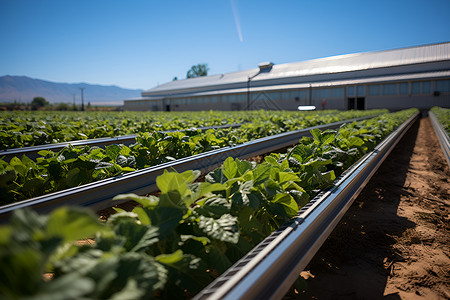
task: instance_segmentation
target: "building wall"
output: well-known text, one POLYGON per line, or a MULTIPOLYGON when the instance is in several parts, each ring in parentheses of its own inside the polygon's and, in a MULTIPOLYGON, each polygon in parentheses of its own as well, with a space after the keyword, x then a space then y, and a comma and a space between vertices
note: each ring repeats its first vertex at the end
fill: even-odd
POLYGON ((392 110, 398 110, 408 108, 428 109, 434 106, 446 107, 450 107, 450 94, 445 95, 438 95, 440 96, 427 95, 398 96, 388 98, 384 97, 366 97, 366 109, 371 109, 386 108, 392 110))
MULTIPOLYGON (((314 105, 318 109, 337 109, 341 110, 354 109, 366 109, 385 108, 394 110, 412 107, 423 109, 430 108, 434 106, 450 107, 450 78, 435 80, 423 80, 388 82, 315 88, 254 92, 250 93, 250 109, 295 110, 301 105, 314 105)), ((166 98, 162 100, 131 100, 125 101, 124 110, 181 111, 222 110, 247 110, 248 103, 247 92, 238 94, 231 94, 174 98, 166 98)))

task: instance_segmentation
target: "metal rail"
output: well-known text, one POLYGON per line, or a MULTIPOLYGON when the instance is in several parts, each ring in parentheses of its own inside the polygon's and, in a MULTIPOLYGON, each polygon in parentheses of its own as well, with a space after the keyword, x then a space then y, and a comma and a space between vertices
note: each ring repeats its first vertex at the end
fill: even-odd
MULTIPOLYGON (((38 152, 42 150, 50 150, 56 152, 70 145, 75 146, 88 146, 92 147, 95 146, 102 147, 113 144, 119 144, 130 145, 136 142, 137 135, 127 135, 123 136, 92 139, 86 140, 80 140, 58 143, 41 145, 3 150, 0 151, 0 158, 6 161, 10 161, 14 157, 20 157, 25 154, 28 158, 35 160, 38 156, 39 158, 38 152)), ((243 124, 227 124, 225 125, 213 126, 194 128, 185 129, 180 131, 194 130, 197 129, 204 131, 210 129, 237 128, 243 124)), ((179 130, 169 130, 164 132, 174 132, 179 130)))
POLYGON ((433 112, 429 111, 429 116, 430 120, 440 144, 443 151, 445 157, 450 168, 450 138, 445 131, 441 124, 436 117, 433 112))
POLYGON ((401 138, 418 118, 418 113, 404 123, 377 146, 372 152, 368 153, 338 179, 334 186, 318 195, 307 205, 301 209, 297 217, 288 224, 273 233, 196 296, 195 300, 210 299, 281 299, 321 246, 366 184, 401 138))
POLYGON ((284 133, 259 139, 243 144, 231 147, 227 147, 180 159, 159 165, 112 178, 99 181, 34 198, 3 206, 0 207, 0 222, 6 222, 13 210, 20 208, 29 207, 41 213, 47 213, 60 206, 65 205, 72 205, 89 207, 94 210, 98 210, 112 206, 121 202, 112 202, 111 200, 114 196, 125 193, 146 194, 156 191, 156 177, 162 174, 165 169, 173 169, 179 172, 196 169, 202 171, 203 173, 208 172, 221 165, 226 158, 231 156, 235 158, 246 159, 277 150, 296 144, 301 137, 310 135, 310 130, 317 128, 323 130, 337 128, 344 124, 373 117, 374 116, 366 117, 337 122, 284 133))

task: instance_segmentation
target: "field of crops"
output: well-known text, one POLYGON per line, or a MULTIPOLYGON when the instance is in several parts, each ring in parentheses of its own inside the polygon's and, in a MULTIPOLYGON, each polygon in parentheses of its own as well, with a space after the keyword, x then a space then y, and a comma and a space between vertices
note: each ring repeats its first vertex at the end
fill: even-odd
MULTIPOLYGON (((280 133, 363 116, 380 114, 382 110, 359 112, 355 111, 341 112, 335 111, 307 113, 292 112, 270 113, 264 111, 248 112, 244 114, 240 112, 210 112, 191 117, 192 114, 180 113, 173 114, 161 113, 161 121, 145 121, 145 116, 157 119, 158 113, 136 114, 136 121, 121 119, 133 115, 129 113, 122 115, 116 113, 114 121, 108 121, 109 134, 116 132, 112 124, 117 124, 120 132, 127 133, 125 129, 134 131, 139 130, 135 144, 129 146, 112 144, 103 148, 86 146, 67 147, 58 152, 43 150, 39 152, 40 157, 34 161, 25 156, 12 158, 9 162, 0 158, 0 190, 5 196, 0 200, 0 205, 6 204, 34 197, 131 172, 178 159, 220 148, 244 143, 256 139, 280 133), (223 125, 241 123, 239 128, 225 128, 203 131, 190 127, 197 126, 223 125), (155 131, 162 128, 167 129, 178 128, 182 131, 169 132, 155 131), (140 125, 127 126, 118 124, 134 124, 141 121, 140 125)), ((86 128, 104 124, 109 113, 95 114, 84 116, 85 121, 78 120, 72 124, 68 116, 65 121, 67 126, 73 124, 78 128, 79 124, 86 124, 86 128), (97 116, 102 116, 98 122, 88 120, 97 116)), ((19 117, 8 120, 16 129, 4 132, 3 141, 14 140, 14 136, 18 136, 16 130, 23 127, 21 123, 25 118, 20 118, 20 122, 14 123, 19 117)), ((55 114, 46 118, 46 125, 50 128, 57 128, 66 116, 55 114)), ((44 130, 46 135, 65 136, 65 132, 53 132, 44 130)), ((34 128, 35 123, 30 124, 30 129, 34 128)), ((74 117, 76 113, 67 115, 74 117)))
POLYGON ((63 112, 40 111, 34 112, 21 111, 5 112, 0 112, 0 150, 22 147, 96 138, 110 137, 147 132, 175 130, 184 130, 192 128, 215 126, 229 124, 246 124, 250 127, 259 127, 266 131, 275 130, 279 132, 293 130, 300 126, 306 127, 321 124, 325 118, 329 122, 360 116, 366 114, 379 113, 383 110, 362 112, 354 111, 347 112, 325 111, 304 113, 294 112, 244 111, 224 112, 198 112, 194 113, 187 112, 63 112))
MULTIPOLYGON (((105 222, 100 222, 96 216, 84 209, 63 207, 46 216, 39 215, 27 210, 16 210, 9 225, 0 228, 0 291, 9 298, 39 297, 43 299, 50 295, 54 299, 77 298, 100 299, 136 299, 151 298, 174 299, 191 297, 229 267, 273 231, 296 214, 317 193, 328 186, 344 171, 397 127, 417 111, 413 109, 390 114, 386 113, 372 119, 348 124, 335 131, 311 130, 312 138, 304 138, 285 153, 273 153, 265 156, 261 163, 227 158, 222 166, 210 172, 200 181, 200 172, 193 170, 180 173, 166 172, 156 179, 160 192, 159 196, 117 195, 116 200, 131 199, 141 204, 129 212, 120 209, 105 222), (51 273, 52 280, 42 280, 43 273, 51 273), (77 242, 82 238, 94 238, 83 243, 77 242)), ((202 133, 194 130, 192 135, 181 132, 141 134, 136 145, 129 147, 116 145, 102 149, 67 148, 57 154, 45 152, 37 163, 25 158, 2 162, 2 188, 9 193, 11 181, 25 187, 31 169, 40 164, 48 169, 47 174, 30 173, 43 182, 53 175, 63 177, 66 183, 72 179, 75 186, 84 183, 69 173, 82 174, 79 166, 86 163, 85 170, 91 175, 118 165, 124 171, 134 171, 142 158, 137 153, 163 152, 161 157, 184 155, 192 155, 198 145, 206 144, 201 150, 230 145, 272 134, 356 116, 339 117, 339 113, 315 116, 307 121, 308 114, 300 117, 290 114, 273 116, 261 121, 252 120, 252 126, 236 129, 218 130, 202 133), (67 170, 71 163, 77 163, 75 169, 67 170), (23 182, 15 182, 23 175, 23 182)), ((161 161, 154 160, 140 163, 143 168, 161 161)), ((20 190, 14 190, 11 195, 21 195, 20 190)), ((243 117, 232 122, 245 123, 243 117)))
POLYGON ((437 107, 433 107, 431 110, 434 114, 443 128, 447 134, 448 135, 450 136, 450 109, 446 108, 437 107))

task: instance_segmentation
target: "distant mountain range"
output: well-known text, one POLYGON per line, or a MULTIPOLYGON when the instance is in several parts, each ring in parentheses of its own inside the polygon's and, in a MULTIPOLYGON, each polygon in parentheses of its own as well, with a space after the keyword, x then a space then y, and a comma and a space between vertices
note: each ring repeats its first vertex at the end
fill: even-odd
POLYGON ((43 97, 51 103, 73 103, 75 94, 75 100, 77 104, 81 104, 81 88, 84 88, 84 103, 86 106, 89 101, 92 105, 123 105, 123 100, 127 99, 140 97, 142 90, 134 89, 126 89, 115 86, 107 86, 82 83, 76 83, 72 84, 66 83, 58 83, 35 79, 24 76, 7 76, 0 77, 0 102, 13 102, 30 103, 34 97, 43 97))

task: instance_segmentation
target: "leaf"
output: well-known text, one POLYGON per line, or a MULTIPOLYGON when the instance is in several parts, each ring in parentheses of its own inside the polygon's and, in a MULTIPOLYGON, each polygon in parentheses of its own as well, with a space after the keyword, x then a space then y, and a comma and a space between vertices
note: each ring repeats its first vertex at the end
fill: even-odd
POLYGON ((205 202, 200 206, 202 207, 195 209, 202 213, 202 215, 208 216, 219 217, 222 215, 230 212, 231 205, 230 204, 226 199, 216 196, 208 198, 207 198, 205 202))
POLYGON ((73 168, 75 169, 71 169, 67 174, 66 181, 69 187, 73 187, 78 186, 88 181, 88 177, 85 170, 82 171, 78 168, 73 168))
POLYGON ((116 163, 122 167, 126 167, 127 165, 127 159, 126 157, 122 155, 118 155, 116 161, 116 163))
POLYGON ((201 174, 202 173, 198 170, 188 170, 179 174, 180 175, 184 178, 184 179, 186 183, 191 183, 197 179, 201 174))
POLYGON ((207 237, 201 237, 190 235, 180 235, 180 238, 182 242, 186 242, 188 240, 192 240, 200 242, 203 246, 205 246, 211 242, 207 237))
POLYGON ((239 186, 239 192, 242 194, 248 194, 252 191, 253 187, 253 180, 249 180, 251 181, 246 181, 239 186))
POLYGON ((150 218, 152 226, 158 226, 161 238, 164 238, 171 235, 175 230, 179 223, 182 219, 184 212, 180 208, 167 206, 159 206, 154 209, 147 212, 150 218))
POLYGON ((43 157, 49 156, 53 156, 53 154, 55 154, 53 151, 49 150, 40 150, 39 152, 38 150, 38 155, 42 156, 43 157))
POLYGON ((95 170, 106 169, 110 168, 114 166, 112 163, 106 162, 98 162, 92 161, 90 162, 94 162, 96 163, 94 168, 95 170))
MULTIPOLYGON (((137 282, 133 285, 138 289, 142 299, 146 299, 153 298, 155 291, 164 287, 167 279, 167 270, 154 259, 144 253, 129 252, 120 255, 101 260, 92 270, 89 275, 97 283, 95 292, 90 297, 97 299, 109 299, 114 296, 116 298, 122 295, 122 299, 129 299, 130 295, 125 293, 130 287, 130 281, 137 282)), ((132 291, 131 295, 136 295, 136 291, 132 291)))
POLYGON ((2 250, 0 253, 0 263, 1 267, 0 276, 0 291, 2 291, 2 299, 8 299, 6 296, 7 292, 12 296, 16 296, 13 298, 18 298, 19 295, 28 295, 36 293, 38 291, 41 280, 41 270, 43 266, 43 255, 30 247, 22 247, 22 249, 10 249, 2 246, 2 250))
POLYGON ((277 194, 272 201, 273 203, 277 203, 282 205, 288 217, 290 217, 295 216, 298 212, 299 209, 297 204, 295 200, 288 194, 277 194))
POLYGON ((0 187, 4 187, 7 188, 8 184, 9 184, 13 181, 16 180, 16 176, 17 172, 14 170, 4 170, 0 175, 0 187))
MULTIPOLYGON (((164 173, 156 178, 156 183, 162 194, 166 194, 172 191, 178 192, 178 193, 181 198, 180 200, 192 192, 188 187, 186 181, 186 175, 181 174, 174 172, 167 172, 165 169, 164 173)), ((180 205, 179 201, 175 202, 175 204, 180 205)))
POLYGON ((122 171, 125 172, 132 172, 136 171, 136 169, 129 167, 122 167, 122 171))
POLYGON ((238 218, 240 227, 242 234, 249 236, 250 236, 251 233, 256 231, 260 235, 260 239, 264 238, 265 236, 263 233, 263 226, 256 216, 255 215, 253 210, 249 207, 242 207, 239 212, 238 218))
POLYGON ((309 161, 305 164, 305 166, 309 166, 315 168, 317 168, 321 166, 325 166, 331 164, 332 162, 332 160, 330 159, 324 159, 320 157, 313 159, 309 161))
POLYGON ((217 183, 212 184, 207 182, 201 182, 197 187, 195 191, 192 195, 191 203, 192 203, 201 198, 213 192, 222 191, 226 189, 224 185, 217 183))
POLYGON ((224 214, 218 219, 210 218, 202 216, 199 216, 199 220, 198 225, 201 230, 208 236, 215 239, 236 244, 239 238, 239 227, 237 217, 232 216, 229 214, 224 214))
POLYGON ((300 179, 295 173, 281 172, 280 172, 278 173, 279 177, 279 183, 282 184, 289 181, 300 181, 300 179))
POLYGON ((156 197, 151 195, 147 197, 143 196, 139 196, 133 193, 128 193, 130 194, 123 194, 115 196, 112 200, 132 200, 140 204, 144 207, 154 207, 158 205, 159 201, 160 200, 156 197))
POLYGON ((17 157, 13 157, 10 162, 10 164, 22 177, 26 177, 27 176, 28 168, 27 166, 23 164, 21 160, 20 161, 17 157))
MULTIPOLYGON (((252 171, 253 173, 253 177, 254 185, 258 185, 262 183, 267 180, 270 176, 270 174, 271 166, 267 164, 260 164, 252 171)), ((275 164, 278 166, 278 163, 275 164)))
POLYGON ((238 175, 240 176, 244 175, 244 173, 250 170, 252 170, 252 164, 248 161, 236 159, 235 162, 236 162, 237 170, 238 175))
POLYGON ((108 300, 113 300, 132 299, 142 299, 144 296, 145 292, 139 287, 137 281, 133 278, 129 278, 131 279, 128 279, 125 286, 122 290, 118 292, 113 294, 108 300))
POLYGON ((270 156, 266 156, 265 158, 264 156, 264 160, 268 163, 274 166, 278 166, 279 165, 277 161, 274 157, 270 156))
POLYGON ((51 299, 56 300, 84 298, 83 296, 87 296, 93 291, 95 286, 95 282, 91 278, 82 277, 76 273, 71 273, 58 278, 53 279, 48 284, 42 285, 42 289, 36 294, 30 297, 25 298, 31 300, 42 300, 51 299))
POLYGON ((161 263, 169 265, 175 264, 183 259, 183 253, 180 249, 170 254, 163 254, 156 256, 156 260, 161 263))
POLYGON ((128 147, 124 145, 122 145, 119 153, 120 154, 124 156, 129 156, 131 153, 131 149, 128 147))
POLYGON ((16 157, 14 157, 10 160, 10 164, 11 166, 22 165, 22 163, 20 159, 16 157))
POLYGON ((278 183, 271 179, 268 179, 268 180, 264 182, 264 188, 268 195, 271 196, 272 196, 278 193, 282 193, 283 192, 282 188, 278 183))
POLYGON ((301 162, 305 161, 308 158, 313 154, 313 150, 310 146, 302 144, 298 144, 289 152, 288 156, 290 156, 294 154, 297 154, 301 159, 296 158, 301 162))
MULTIPOLYGON (((190 254, 183 254, 182 250, 178 250, 171 254, 166 254, 157 256, 156 260, 164 265, 169 267, 169 278, 176 278, 175 285, 183 292, 180 296, 184 294, 186 290, 195 293, 199 291, 212 280, 206 271, 206 267, 200 258, 190 254)), ((179 298, 172 294, 176 291, 169 291, 170 294, 165 297, 167 298, 179 298)))
POLYGON ((39 215, 34 211, 28 208, 14 210, 10 223, 13 227, 15 232, 21 231, 31 236, 37 231, 44 230, 48 217, 43 215, 39 215))
POLYGON ((334 171, 333 170, 325 173, 322 173, 322 176, 328 180, 330 182, 334 181, 336 178, 334 171))
POLYGON ((46 227, 46 231, 49 236, 61 237, 66 242, 92 237, 98 232, 105 231, 107 230, 105 226, 99 222, 96 216, 90 210, 73 207, 63 207, 56 210, 50 214, 46 227))
POLYGON ((120 146, 116 144, 111 144, 113 145, 107 145, 105 148, 105 154, 109 157, 111 161, 115 161, 121 150, 120 146))
POLYGON ((232 179, 236 177, 238 170, 238 169, 237 165, 235 161, 232 157, 228 157, 225 161, 222 166, 223 173, 226 178, 228 179, 232 179))
POLYGON ((320 144, 321 142, 321 132, 318 128, 310 130, 310 132, 313 137, 316 144, 320 144))
POLYGON ((138 216, 134 212, 130 212, 123 210, 123 211, 113 214, 108 218, 107 223, 115 225, 120 223, 121 222, 136 222, 136 220, 138 216))
POLYGON ((126 213, 127 211, 123 209, 116 207, 111 207, 118 213, 126 213))
POLYGON ((321 138, 322 146, 332 143, 335 139, 336 135, 336 131, 327 130, 323 132, 321 138))
POLYGON ((115 228, 116 235, 125 237, 126 241, 124 247, 128 252, 134 252, 145 251, 149 247, 159 241, 159 231, 158 227, 152 226, 147 226, 139 224, 131 221, 125 222, 120 222, 115 228))
POLYGON ((297 203, 298 207, 301 208, 307 204, 310 200, 310 198, 308 194, 303 190, 304 191, 294 190, 290 190, 288 193, 292 196, 297 203))
POLYGON ((289 164, 288 159, 287 161, 286 159, 282 161, 280 165, 280 169, 283 170, 289 169, 289 164))
POLYGON ((8 244, 11 236, 13 232, 13 227, 5 225, 1 226, 0 227, 0 245, 2 245, 4 246, 8 244))
POLYGON ((222 184, 226 182, 227 180, 227 179, 224 174, 222 168, 218 168, 213 171, 208 173, 205 177, 205 180, 210 183, 218 183, 222 184))
POLYGON ((137 206, 131 211, 134 213, 138 216, 138 218, 142 225, 150 225, 151 223, 150 219, 145 209, 139 206, 137 206))
POLYGON ((27 193, 32 195, 39 194, 44 190, 44 188, 45 180, 41 177, 37 177, 29 179, 24 183, 22 188, 24 193, 27 193))

